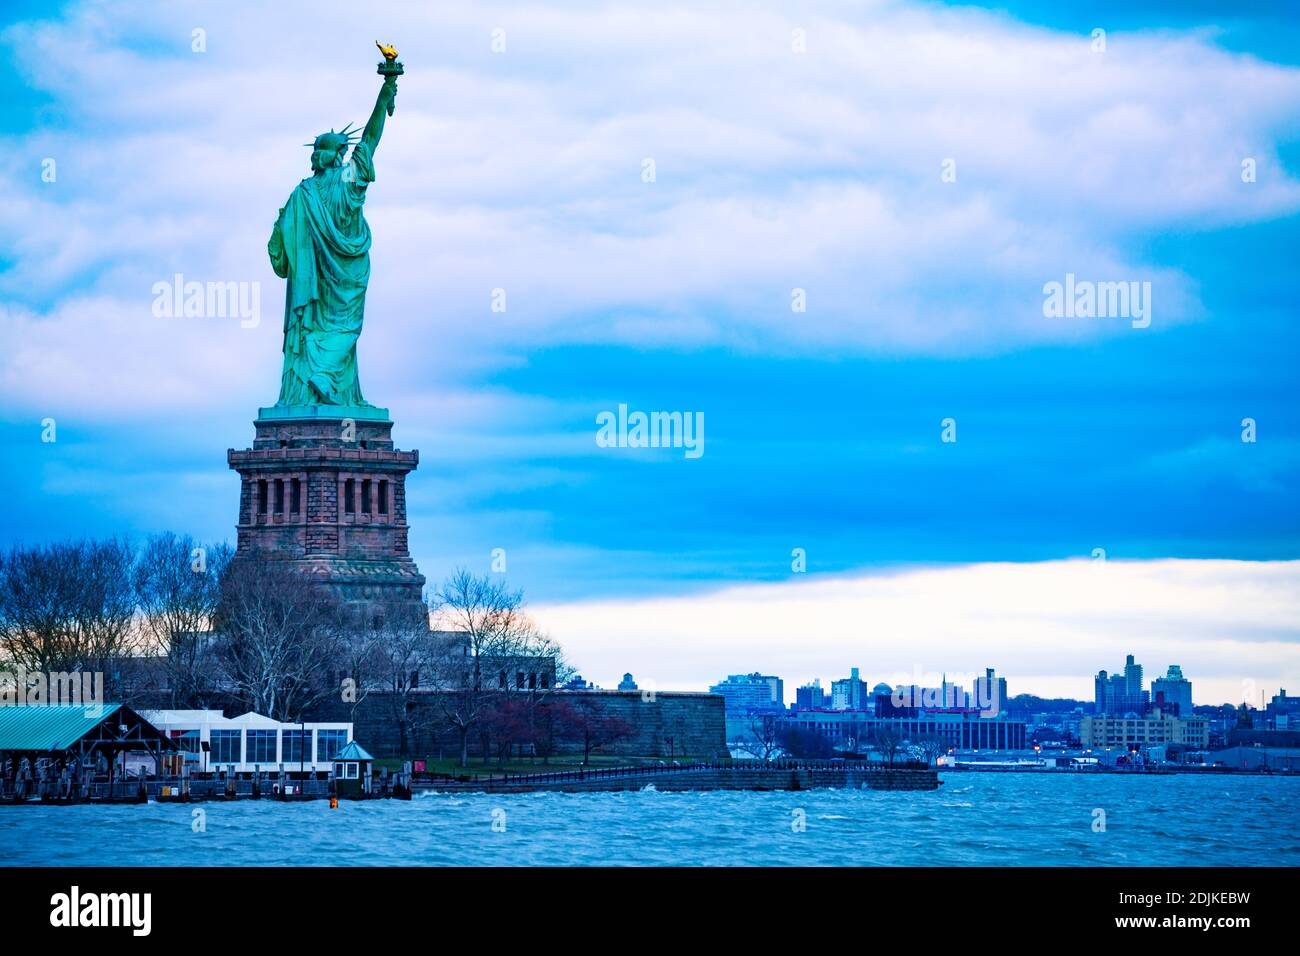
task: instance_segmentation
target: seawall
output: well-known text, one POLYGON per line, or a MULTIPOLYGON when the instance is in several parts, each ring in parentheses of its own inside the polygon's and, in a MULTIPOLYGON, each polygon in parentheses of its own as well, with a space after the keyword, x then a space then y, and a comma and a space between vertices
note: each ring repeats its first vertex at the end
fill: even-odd
POLYGON ((822 788, 933 791, 942 784, 935 768, 810 766, 787 763, 751 766, 708 763, 675 767, 622 767, 535 774, 511 774, 465 781, 416 775, 412 789, 441 792, 531 792, 535 791, 588 792, 640 790, 652 785, 657 790, 674 792, 712 790, 795 791, 822 788))

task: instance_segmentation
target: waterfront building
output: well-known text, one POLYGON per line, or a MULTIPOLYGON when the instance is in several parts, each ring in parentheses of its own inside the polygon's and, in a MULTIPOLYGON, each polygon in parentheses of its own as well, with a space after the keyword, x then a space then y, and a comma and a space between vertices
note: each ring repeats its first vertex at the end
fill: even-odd
POLYGON ((374 758, 354 740, 344 746, 334 757, 334 775, 339 796, 359 797, 370 791, 370 780, 374 758))
POLYGON ((1160 706, 1163 712, 1169 712, 1188 717, 1193 716, 1192 688, 1191 682, 1184 678, 1179 665, 1169 665, 1166 676, 1153 680, 1150 693, 1153 705, 1160 706))
POLYGON ((243 773, 278 770, 282 764, 287 772, 327 772, 332 769, 335 757, 353 738, 353 725, 349 722, 323 722, 283 723, 252 712, 228 719, 220 710, 145 710, 141 715, 174 743, 192 770, 243 773))
POLYGON ((781 678, 763 675, 756 672, 748 675, 730 675, 723 681, 710 687, 709 692, 723 697, 726 702, 725 708, 728 715, 744 715, 755 711, 784 710, 783 687, 781 678))
POLYGON ((1278 771, 1300 772, 1300 749, 1287 747, 1247 746, 1235 746, 1206 754, 1206 763, 1212 766, 1220 766, 1236 769, 1264 769, 1278 771))
POLYGON ((93 768, 99 764, 114 765, 122 754, 137 751, 147 754, 147 772, 159 773, 173 756, 176 745, 145 716, 122 704, 79 704, 0 705, 0 770, 7 768, 7 773, 0 773, 0 794, 12 792, 13 776, 24 762, 34 766, 38 761, 61 760, 69 766, 93 768))
POLYGON ((864 709, 867 700, 866 685, 859 677, 859 668, 853 667, 848 678, 833 681, 831 687, 831 708, 835 710, 847 710, 858 711, 864 709))
POLYGON ((1209 741, 1209 721, 1202 717, 1179 717, 1154 711, 1146 716, 1101 714, 1084 716, 1081 721, 1080 736, 1082 746, 1090 748, 1108 748, 1112 747, 1139 750, 1158 745, 1178 745, 1199 749, 1207 748, 1209 741))

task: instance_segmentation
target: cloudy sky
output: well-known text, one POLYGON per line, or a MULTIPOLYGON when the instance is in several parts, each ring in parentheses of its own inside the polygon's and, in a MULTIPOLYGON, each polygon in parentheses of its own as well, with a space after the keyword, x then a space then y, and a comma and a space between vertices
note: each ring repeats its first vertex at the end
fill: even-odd
POLYGON ((818 3, 419 4, 142 2, 7 3, 0 80, 10 122, 0 208, 0 543, 174 528, 209 540, 232 538, 238 487, 223 454, 252 440, 251 418, 278 393, 283 292, 264 251, 276 211, 308 168, 305 141, 368 115, 377 90, 375 38, 397 44, 406 67, 365 210, 376 237, 360 370, 367 399, 392 410, 398 444, 422 452, 409 489, 412 552, 432 582, 459 565, 487 572, 492 548, 505 548, 509 574, 588 678, 612 685, 626 669, 661 688, 702 687, 727 673, 756 670, 825 683, 857 665, 870 680, 998 667, 1019 691, 1090 696, 1092 674, 1135 653, 1151 675, 1179 662, 1207 703, 1300 686, 1300 444, 1296 256, 1300 234, 1300 27, 1282 3, 1224 18, 1210 3, 1114 2, 1063 15, 1056 4, 818 3), (705 454, 598 447, 595 416, 618 407, 704 413, 705 454), (259 288, 259 320, 155 317, 153 286, 176 276, 259 288), (1079 281, 1150 283, 1150 320, 1045 316, 1044 284, 1079 281), (57 442, 40 441, 45 418, 57 422, 57 442))

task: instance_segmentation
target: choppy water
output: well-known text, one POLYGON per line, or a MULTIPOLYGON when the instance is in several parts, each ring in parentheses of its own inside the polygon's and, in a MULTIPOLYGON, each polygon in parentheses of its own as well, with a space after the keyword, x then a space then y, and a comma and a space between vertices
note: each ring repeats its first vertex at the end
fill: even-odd
POLYGON ((324 801, 294 804, 258 802, 91 807, 0 807, 0 865, 518 865, 1300 865, 1300 778, 965 773, 945 775, 946 785, 934 793, 855 791, 753 792, 419 795, 412 801, 345 802, 332 812, 324 801), (1094 809, 1105 810, 1106 832, 1093 832, 1094 809), (193 832, 194 810, 204 811, 206 830, 193 832), (800 810, 807 830, 794 831, 800 810))

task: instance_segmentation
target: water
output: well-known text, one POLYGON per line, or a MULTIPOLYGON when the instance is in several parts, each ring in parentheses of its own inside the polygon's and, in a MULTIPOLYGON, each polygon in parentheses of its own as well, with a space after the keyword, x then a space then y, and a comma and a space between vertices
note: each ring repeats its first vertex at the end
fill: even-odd
POLYGON ((945 775, 945 785, 934 793, 827 790, 796 792, 653 792, 418 795, 413 801, 344 802, 332 812, 324 801, 280 805, 273 801, 140 806, 0 807, 0 865, 593 865, 1300 865, 1300 778, 1186 775, 1166 776, 965 773, 945 775), (1106 833, 1092 832, 1095 807, 1106 812, 1106 833), (193 811, 205 811, 206 832, 192 832, 193 811), (792 831, 796 809, 805 812, 806 832, 792 831), (493 822, 504 812, 505 832, 494 831, 493 822))

